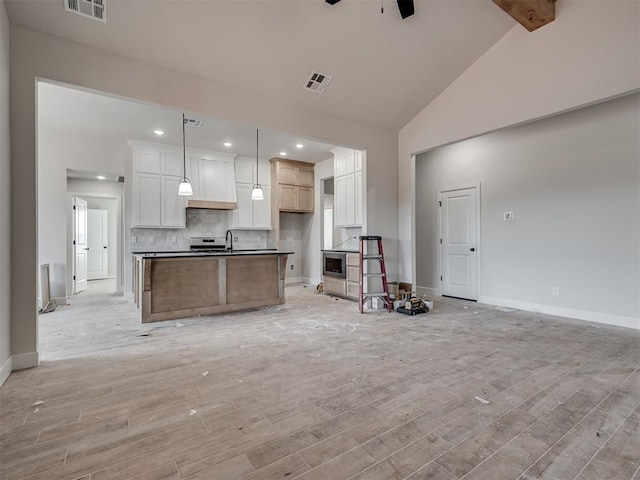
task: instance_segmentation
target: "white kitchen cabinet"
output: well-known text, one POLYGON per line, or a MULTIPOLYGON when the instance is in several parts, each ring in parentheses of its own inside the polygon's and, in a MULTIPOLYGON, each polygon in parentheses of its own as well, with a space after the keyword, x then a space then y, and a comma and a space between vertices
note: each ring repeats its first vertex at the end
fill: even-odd
POLYGON ((341 147, 331 150, 334 154, 334 197, 335 227, 358 227, 362 225, 363 196, 362 185, 362 152, 351 149, 346 149, 341 147))
POLYGON ((178 196, 177 193, 182 177, 163 175, 161 177, 161 226, 169 228, 185 228, 186 224, 185 214, 186 212, 184 197, 178 196))
POLYGON ((269 162, 264 160, 259 160, 259 183, 261 184, 264 196, 264 200, 252 200, 251 195, 255 181, 255 174, 256 164, 255 159, 252 160, 246 157, 236 159, 235 164, 237 200, 237 208, 233 211, 232 224, 232 228, 241 229, 271 230, 271 199, 269 162))
POLYGON ((178 187, 182 177, 182 158, 177 150, 166 146, 144 143, 139 145, 134 143, 133 160, 134 179, 132 188, 133 200, 133 218, 132 227, 169 228, 185 228, 185 198, 177 195, 178 187))
POLYGON ((161 199, 161 178, 159 174, 153 174, 137 173, 134 177, 133 193, 134 199, 133 205, 134 217, 133 226, 140 227, 155 227, 160 225, 161 221, 160 205, 161 199))

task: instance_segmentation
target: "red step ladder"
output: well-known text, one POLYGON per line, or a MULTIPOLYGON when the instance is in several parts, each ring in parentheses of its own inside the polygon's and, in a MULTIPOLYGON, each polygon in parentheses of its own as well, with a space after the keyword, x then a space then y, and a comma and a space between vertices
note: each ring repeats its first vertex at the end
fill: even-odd
MULTIPOLYGON (((377 298, 383 301, 388 311, 392 311, 392 304, 389 295, 387 277, 381 236, 360 236, 359 261, 359 307, 360 313, 364 313, 364 307, 367 301, 372 302, 372 299, 377 298), (364 280, 370 278, 381 278, 380 291, 364 291, 365 284, 364 280), (380 266, 378 271, 371 271, 376 269, 371 269, 369 261, 373 263, 378 262, 380 266)), ((367 290, 370 288, 370 284, 375 282, 367 282, 367 290)))

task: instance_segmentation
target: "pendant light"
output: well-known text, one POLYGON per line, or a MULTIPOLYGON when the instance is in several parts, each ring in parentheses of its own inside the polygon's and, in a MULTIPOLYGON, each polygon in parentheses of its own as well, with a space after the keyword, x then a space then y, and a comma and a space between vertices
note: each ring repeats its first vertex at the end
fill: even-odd
POLYGON ((258 173, 259 169, 258 158, 258 150, 259 142, 258 144, 259 135, 259 131, 257 128, 256 133, 256 183, 253 187, 251 195, 251 200, 264 200, 264 195, 263 190, 261 186, 258 181, 258 173))
POLYGON ((186 158, 185 135, 185 116, 183 112, 182 117, 182 133, 183 155, 183 177, 180 182, 178 191, 178 195, 183 196, 193 196, 193 191, 192 186, 190 180, 186 176, 186 158))

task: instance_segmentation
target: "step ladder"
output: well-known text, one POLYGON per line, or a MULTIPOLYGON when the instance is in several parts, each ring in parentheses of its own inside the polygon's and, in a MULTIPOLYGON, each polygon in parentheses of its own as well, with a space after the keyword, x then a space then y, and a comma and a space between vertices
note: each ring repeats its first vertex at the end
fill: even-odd
MULTIPOLYGON (((359 261, 359 307, 360 313, 364 313, 364 307, 367 301, 372 302, 374 298, 382 299, 388 311, 392 311, 392 304, 389 295, 385 263, 381 236, 360 236, 359 261), (365 279, 373 278, 375 277, 381 280, 378 291, 364 292, 365 279), (375 261, 379 263, 379 273, 371 270, 378 270, 369 268, 372 262, 375 266, 375 261)), ((372 288, 370 284, 375 282, 367 282, 367 289, 372 288)))

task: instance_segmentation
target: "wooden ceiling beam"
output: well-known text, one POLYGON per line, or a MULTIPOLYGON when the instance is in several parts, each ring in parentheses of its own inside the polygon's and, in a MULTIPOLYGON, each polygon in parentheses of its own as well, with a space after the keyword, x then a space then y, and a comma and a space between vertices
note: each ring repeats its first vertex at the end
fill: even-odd
POLYGON ((491 0, 497 5, 530 32, 531 32, 555 20, 555 0, 491 0))

